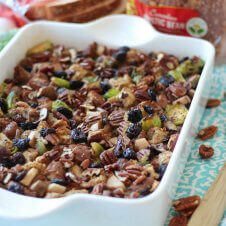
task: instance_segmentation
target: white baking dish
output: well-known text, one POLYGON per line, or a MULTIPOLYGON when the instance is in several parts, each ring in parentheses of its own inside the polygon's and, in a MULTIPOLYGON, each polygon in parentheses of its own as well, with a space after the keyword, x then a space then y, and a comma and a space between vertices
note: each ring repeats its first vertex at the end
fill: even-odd
POLYGON ((82 25, 50 22, 39 22, 26 26, 18 32, 16 36, 0 54, 0 82, 6 78, 12 76, 14 68, 21 58, 22 59, 29 48, 47 39, 57 43, 82 49, 94 41, 105 44, 112 47, 118 47, 124 45, 137 48, 146 52, 155 51, 163 51, 180 56, 198 56, 205 60, 205 64, 201 78, 174 152, 169 164, 166 172, 159 186, 155 192, 144 198, 132 200, 82 194, 76 194, 68 197, 56 199, 40 199, 19 195, 0 189, 0 225, 3 226, 61 226, 63 225, 72 226, 158 226, 163 225, 171 204, 171 200, 173 196, 187 159, 193 139, 203 112, 205 103, 209 93, 215 52, 214 47, 206 41, 197 39, 166 35, 160 33, 156 31, 144 20, 140 18, 132 16, 119 15, 115 16, 106 17, 97 21, 82 25))

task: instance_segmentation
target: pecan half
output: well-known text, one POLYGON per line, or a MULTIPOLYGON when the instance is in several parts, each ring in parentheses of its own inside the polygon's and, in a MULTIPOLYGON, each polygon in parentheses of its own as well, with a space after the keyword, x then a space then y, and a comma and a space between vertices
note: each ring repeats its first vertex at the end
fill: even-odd
POLYGON ((219 128, 213 125, 210 126, 199 131, 197 137, 202 140, 206 140, 214 136, 216 133, 218 129, 219 128))
POLYGON ((181 198, 173 202, 173 206, 177 212, 178 212, 185 216, 191 216, 196 208, 197 208, 200 203, 201 200, 199 196, 195 195, 196 196, 184 197, 186 198, 181 198))
POLYGON ((207 103, 206 108, 211 108, 218 107, 221 103, 222 102, 218 99, 209 99, 207 103))
POLYGON ((170 226, 187 226, 188 221, 186 216, 175 216, 170 220, 169 225, 170 226))
POLYGON ((100 158, 102 164, 104 165, 108 165, 116 162, 117 160, 117 158, 116 158, 112 149, 108 149, 101 153, 100 158))
POLYGON ((124 119, 125 111, 121 110, 116 110, 112 112, 108 117, 109 122, 112 126, 116 127, 120 125, 120 124, 123 120, 124 119))
POLYGON ((213 156, 214 152, 214 149, 211 147, 207 145, 200 145, 199 149, 199 153, 200 155, 203 159, 207 159, 213 156))

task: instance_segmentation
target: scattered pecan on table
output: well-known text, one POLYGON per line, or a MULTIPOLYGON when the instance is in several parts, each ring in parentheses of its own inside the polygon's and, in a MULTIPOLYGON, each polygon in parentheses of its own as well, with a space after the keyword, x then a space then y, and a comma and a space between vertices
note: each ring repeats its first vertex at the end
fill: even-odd
POLYGON ((209 108, 213 108, 218 107, 221 103, 222 102, 218 99, 209 99, 207 102, 207 103, 206 107, 209 108))
POLYGON ((201 157, 201 158, 206 159, 207 159, 211 158, 214 154, 214 149, 210 146, 202 144, 203 145, 200 145, 199 149, 199 153, 201 157))
MULTIPOLYGON (((32 48, 16 67, 12 79, 6 79, 0 86, 0 186, 13 192, 35 197, 50 198, 66 196, 77 193, 85 193, 124 198, 137 198, 145 196, 153 192, 158 186, 166 170, 193 97, 204 63, 200 58, 196 57, 179 59, 175 56, 160 52, 146 54, 139 51, 125 46, 117 49, 113 49, 94 43, 84 50, 69 48, 46 41, 32 48)), ((205 130, 201 138, 208 137, 205 130)))
POLYGON ((205 128, 199 131, 197 137, 202 140, 204 141, 205 140, 212 138, 216 133, 218 129, 218 127, 213 125, 210 126, 205 128))

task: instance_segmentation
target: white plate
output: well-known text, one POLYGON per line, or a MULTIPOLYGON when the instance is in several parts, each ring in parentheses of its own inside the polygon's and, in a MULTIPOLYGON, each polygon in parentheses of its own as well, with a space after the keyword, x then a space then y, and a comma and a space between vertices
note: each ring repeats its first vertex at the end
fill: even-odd
POLYGON ((144 198, 132 200, 91 195, 87 194, 76 194, 68 197, 57 199, 40 199, 18 195, 0 188, 0 224, 3 226, 62 226, 64 225, 71 226, 158 226, 163 225, 171 204, 171 200, 175 192, 176 187, 185 165, 195 133, 199 124, 200 119, 203 113, 205 104, 209 94, 214 57, 215 51, 213 46, 208 42, 203 40, 162 34, 156 31, 144 20, 134 16, 119 15, 115 16, 111 16, 86 24, 72 24, 48 22, 39 22, 26 26, 18 32, 14 38, 0 54, 1 81, 6 78, 12 76, 14 68, 23 57, 28 49, 36 44, 48 39, 56 43, 83 49, 94 41, 113 47, 118 47, 124 45, 137 48, 146 52, 155 51, 164 51, 180 57, 187 56, 191 57, 195 55, 201 58, 206 62, 196 92, 176 146, 165 174, 159 186, 156 191, 144 198))

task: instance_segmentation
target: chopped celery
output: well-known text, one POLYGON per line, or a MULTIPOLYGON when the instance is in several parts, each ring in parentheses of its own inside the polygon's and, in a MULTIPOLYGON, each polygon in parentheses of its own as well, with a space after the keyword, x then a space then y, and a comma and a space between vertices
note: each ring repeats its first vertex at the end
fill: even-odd
POLYGON ((41 140, 37 140, 36 147, 40 155, 44 154, 47 150, 46 146, 45 145, 41 140))
POLYGON ((72 111, 72 109, 64 102, 60 100, 55 100, 57 101, 53 101, 52 104, 52 110, 56 110, 60 107, 63 107, 68 109, 72 111))
POLYGON ((96 142, 92 142, 91 145, 93 153, 93 154, 95 157, 99 157, 99 156, 104 150, 104 149, 101 144, 100 144, 96 142))
POLYGON ((53 83, 59 87, 70 88, 70 82, 64 79, 56 77, 53 77, 52 80, 53 83))
POLYGON ((16 95, 15 97, 15 92, 13 91, 11 91, 8 95, 6 99, 8 109, 9 109, 13 108, 15 99, 16 95))
POLYGON ((152 127, 161 127, 162 125, 160 117, 157 115, 155 115, 152 117, 142 121, 142 129, 146 131, 147 131, 152 127))
POLYGON ((28 50, 27 55, 31 55, 44 52, 44 51, 51 50, 53 48, 53 44, 49 41, 44 41, 46 42, 43 42, 39 44, 28 50))
POLYGON ((113 88, 109 89, 104 95, 104 98, 108 99, 116 96, 121 92, 117 89, 113 88))
POLYGON ((188 112, 188 110, 184 105, 180 104, 176 104, 174 105, 167 105, 166 110, 166 115, 168 119, 172 121, 175 125, 182 125, 185 119, 188 112))
POLYGON ((167 73, 172 76, 175 80, 175 81, 180 82, 185 82, 186 81, 183 76, 182 73, 176 70, 172 70, 167 73))

